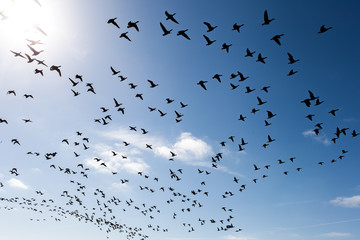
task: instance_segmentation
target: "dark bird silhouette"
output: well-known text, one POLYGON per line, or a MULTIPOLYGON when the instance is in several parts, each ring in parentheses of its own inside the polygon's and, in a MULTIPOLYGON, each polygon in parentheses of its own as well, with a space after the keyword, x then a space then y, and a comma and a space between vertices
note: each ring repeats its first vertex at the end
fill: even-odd
POLYGON ((269 134, 268 136, 268 143, 270 143, 276 140, 277 139, 272 139, 269 134))
POLYGON ((268 120, 263 120, 265 121, 265 126, 270 126, 272 124, 267 121, 268 120))
POLYGON ((122 104, 123 103, 118 103, 118 101, 114 98, 113 98, 115 105, 116 108, 121 106, 122 104))
POLYGON ((316 101, 314 105, 317 106, 323 103, 325 101, 321 101, 318 99, 316 99, 316 101))
POLYGON ((325 32, 333 28, 331 27, 326 28, 325 25, 322 25, 320 28, 319 32, 318 33, 320 34, 325 32))
POLYGON ((320 97, 315 97, 315 96, 309 89, 308 91, 310 98, 308 99, 313 100, 317 99, 320 97))
POLYGON ((265 86, 260 90, 266 91, 264 92, 268 93, 268 88, 269 90, 270 86, 265 86))
POLYGON ((216 28, 217 28, 217 26, 213 26, 209 23, 207 22, 202 22, 206 25, 207 29, 208 27, 207 32, 211 32, 212 31, 216 28))
POLYGON ((244 93, 250 93, 256 90, 254 89, 252 89, 248 86, 246 86, 246 92, 244 93))
POLYGON ((27 98, 35 98, 30 94, 24 94, 24 97, 27 98))
POLYGON ((180 118, 183 117, 183 114, 179 113, 175 110, 176 118, 180 118))
POLYGON ((256 51, 251 52, 247 47, 246 52, 245 58, 246 57, 253 57, 253 55, 255 52, 256 51))
POLYGON ((316 115, 313 114, 308 114, 308 115, 304 117, 308 118, 311 122, 313 119, 312 118, 316 115))
POLYGON ((245 119, 246 117, 240 114, 240 116, 238 120, 245 121, 245 119))
POLYGON ((160 84, 156 84, 151 80, 147 80, 150 84, 150 88, 153 88, 159 85, 160 84))
POLYGON ((218 80, 219 83, 221 83, 221 79, 219 78, 223 75, 217 74, 216 74, 211 78, 214 79, 218 80))
POLYGON ((340 109, 334 109, 330 111, 327 113, 333 114, 331 115, 336 116, 336 114, 335 113, 340 109))
POLYGON ((156 110, 156 108, 148 107, 149 111, 151 112, 156 110))
POLYGON ((165 36, 169 34, 170 34, 173 29, 167 30, 164 25, 160 22, 160 25, 163 32, 163 36, 165 36))
POLYGON ((9 95, 10 94, 14 94, 12 95, 16 96, 16 94, 15 90, 10 90, 6 93, 9 95))
POLYGON ((287 53, 288 54, 288 58, 289 62, 288 64, 294 64, 294 63, 299 61, 299 59, 297 59, 295 60, 293 56, 291 55, 293 54, 287 53))
POLYGON ((128 41, 132 41, 131 40, 127 35, 128 32, 123 32, 125 33, 120 33, 122 34, 118 37, 120 38, 124 38, 128 40, 128 41))
POLYGON ((43 77, 43 70, 35 69, 34 72, 36 74, 41 74, 43 77))
POLYGON ((188 104, 183 104, 185 103, 180 102, 181 108, 184 108, 188 106, 188 104))
POLYGON ((232 31, 235 31, 240 32, 240 29, 243 25, 244 27, 244 24, 238 25, 236 22, 233 26, 232 31))
POLYGON ((210 40, 210 38, 205 35, 202 36, 205 38, 205 39, 207 43, 206 46, 208 46, 215 42, 217 40, 210 40))
POLYGON ((262 23, 263 27, 265 25, 269 25, 270 23, 271 22, 276 19, 273 19, 275 18, 269 19, 268 14, 266 9, 264 12, 264 22, 262 23))
POLYGON ((352 135, 352 137, 355 137, 359 135, 360 133, 357 133, 356 130, 353 130, 352 135))
POLYGON ((230 82, 231 90, 235 90, 239 85, 235 85, 231 83, 230 82))
POLYGON ((27 63, 30 63, 34 61, 35 60, 37 60, 35 58, 31 58, 28 54, 25 53, 25 57, 26 56, 28 60, 27 63))
POLYGON ((170 20, 177 24, 179 24, 175 18, 174 19, 174 15, 176 15, 176 13, 172 14, 171 14, 166 11, 165 10, 166 20, 170 20))
POLYGON ((165 113, 160 110, 157 111, 160 113, 160 117, 162 117, 166 115, 168 113, 165 113))
POLYGON ((120 29, 120 28, 116 22, 114 21, 118 18, 114 17, 116 18, 109 19, 107 22, 108 24, 112 24, 116 27, 120 29))
POLYGON ((300 102, 303 103, 308 107, 312 106, 311 105, 311 102, 310 101, 312 100, 308 99, 305 99, 300 102))
POLYGON ((239 81, 244 81, 249 78, 249 76, 245 77, 244 76, 241 72, 237 71, 239 77, 240 77, 239 81))
POLYGON ((253 108, 251 111, 251 113, 255 114, 256 112, 260 110, 261 109, 257 109, 253 108))
POLYGON ((45 50, 42 50, 38 51, 34 49, 34 48, 27 44, 27 45, 32 52, 33 52, 32 56, 34 56, 38 55, 45 50))
POLYGON ((74 87, 80 82, 76 82, 69 77, 68 79, 69 79, 72 84, 72 87, 74 87))
POLYGON ((135 28, 138 33, 139 31, 139 29, 137 23, 139 23, 139 21, 133 22, 129 21, 127 27, 128 28, 135 28))
POLYGON ((256 62, 260 62, 264 64, 265 64, 265 59, 268 57, 262 57, 261 53, 259 53, 258 56, 257 60, 256 61, 256 62))
POLYGON ((189 40, 191 40, 187 34, 185 33, 189 30, 187 29, 183 30, 178 31, 177 36, 183 36, 185 38, 189 40))
POLYGON ((288 74, 286 75, 289 76, 296 74, 298 71, 294 71, 292 68, 288 74))
POLYGON ((38 65, 42 65, 46 67, 48 67, 48 65, 43 62, 46 60, 41 60, 35 59, 36 62, 37 60, 38 65))
POLYGON ((143 99, 142 95, 144 94, 136 94, 136 96, 134 97, 140 98, 142 101, 143 99))
POLYGON ((71 90, 73 93, 75 97, 79 95, 80 95, 80 93, 72 89, 71 90))
POLYGON ((60 67, 62 66, 57 66, 53 65, 50 67, 50 71, 56 71, 59 75, 61 78, 61 74, 60 67))
POLYGON ((265 101, 262 101, 259 97, 257 97, 258 103, 258 105, 262 105, 268 102, 265 101))
POLYGON ((206 83, 208 82, 206 81, 201 80, 196 84, 199 85, 205 90, 207 90, 205 84, 206 83))
POLYGON ((253 164, 254 168, 255 171, 260 170, 259 166, 258 168, 255 164, 253 164))
POLYGON ((232 44, 229 44, 223 43, 222 46, 221 50, 222 48, 222 50, 226 50, 227 54, 229 51, 230 46, 232 46, 232 44))
POLYGON ((280 38, 285 34, 278 34, 274 36, 269 40, 271 40, 275 41, 278 45, 281 45, 280 38))

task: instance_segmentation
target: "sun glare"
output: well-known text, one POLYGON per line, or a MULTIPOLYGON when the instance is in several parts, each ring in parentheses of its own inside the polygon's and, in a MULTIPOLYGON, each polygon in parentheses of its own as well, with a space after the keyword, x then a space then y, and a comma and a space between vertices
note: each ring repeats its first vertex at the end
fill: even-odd
POLYGON ((52 11, 48 5, 41 6, 39 1, 33 0, 0 0, 0 18, 2 31, 4 35, 9 43, 17 45, 19 43, 23 44, 26 39, 38 40, 43 39, 48 35, 48 29, 51 29, 53 21, 52 11))

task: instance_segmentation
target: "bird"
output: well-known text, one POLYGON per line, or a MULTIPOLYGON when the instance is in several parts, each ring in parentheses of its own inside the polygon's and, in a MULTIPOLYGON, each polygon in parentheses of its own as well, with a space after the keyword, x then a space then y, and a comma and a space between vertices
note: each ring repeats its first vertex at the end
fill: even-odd
POLYGON ((207 43, 206 46, 208 46, 214 43, 216 40, 210 40, 210 38, 205 35, 202 36, 205 38, 205 39, 207 43))
POLYGON ((315 97, 315 95, 311 92, 313 91, 308 90, 309 96, 310 96, 309 100, 314 100, 319 98, 320 97, 315 97))
POLYGON ((150 88, 154 88, 158 86, 160 84, 155 84, 153 81, 148 79, 147 81, 150 83, 150 88))
POLYGON ((289 62, 288 64, 292 64, 299 61, 299 59, 297 59, 295 60, 293 56, 291 55, 293 54, 287 53, 288 54, 288 58, 289 62))
POLYGON ((330 111, 327 113, 333 114, 331 115, 335 116, 337 115, 335 113, 340 110, 338 109, 334 109, 330 111))
POLYGON ((72 84, 72 87, 76 87, 74 86, 78 85, 79 82, 77 82, 73 81, 70 77, 68 78, 72 84))
POLYGON ((185 33, 189 30, 187 29, 183 30, 178 31, 177 36, 183 36, 185 38, 189 40, 191 40, 187 34, 185 33))
POLYGON ((221 79, 219 78, 223 75, 219 74, 216 74, 211 78, 214 79, 218 80, 219 83, 221 83, 221 79))
POLYGON ((166 19, 166 20, 170 20, 177 24, 179 24, 175 18, 174 19, 174 15, 176 15, 176 13, 172 14, 168 13, 170 12, 165 11, 166 19))
POLYGON ((255 164, 253 164, 254 168, 255 171, 260 170, 259 166, 258 168, 255 164))
POLYGON ((202 22, 206 25, 207 29, 208 27, 207 32, 211 32, 212 31, 216 28, 217 28, 217 26, 213 26, 209 23, 207 22, 202 22))
POLYGON ((258 56, 257 60, 256 61, 256 62, 260 62, 264 64, 265 64, 265 61, 264 60, 268 57, 262 57, 261 53, 259 53, 258 56))
POLYGON ((28 60, 27 63, 30 63, 34 61, 35 59, 36 58, 32 58, 27 54, 25 52, 25 56, 26 56, 28 60))
POLYGON ((165 113, 158 109, 159 114, 160 112, 160 117, 162 117, 166 115, 168 113, 165 113))
POLYGON ((267 10, 265 10, 264 13, 264 22, 262 23, 263 27, 265 25, 269 25, 270 23, 271 22, 276 19, 273 19, 275 18, 269 19, 267 10))
POLYGON ((114 21, 118 18, 114 17, 116 18, 112 18, 107 21, 108 24, 112 24, 116 27, 120 29, 120 28, 116 22, 114 21))
POLYGON ((281 45, 280 38, 285 34, 278 34, 274 36, 269 40, 271 40, 275 41, 278 45, 281 45))
POLYGON ((326 28, 325 25, 322 25, 320 28, 319 32, 318 33, 320 34, 325 32, 333 28, 331 27, 326 28))
POLYGON ((135 98, 136 97, 137 97, 141 99, 142 101, 143 99, 142 95, 144 94, 136 94, 135 98))
POLYGON ((58 72, 58 73, 61 78, 61 74, 60 67, 62 66, 57 66, 53 65, 50 67, 50 71, 54 71, 58 72))
POLYGON ((35 69, 34 72, 36 74, 41 74, 43 77, 43 70, 35 69))
POLYGON ((241 72, 237 71, 239 77, 240 77, 239 81, 244 81, 249 78, 249 76, 245 77, 244 76, 241 72))
POLYGON ((235 31, 240 32, 240 29, 243 25, 244 27, 244 24, 238 25, 236 22, 233 26, 232 31, 235 31))
POLYGON ((24 94, 24 97, 27 98, 35 98, 30 94, 24 94))
POLYGON ((246 53, 245 57, 253 57, 253 55, 255 52, 256 51, 251 52, 249 49, 249 48, 246 49, 246 53))
POLYGON ((296 74, 298 71, 294 71, 292 68, 288 74, 286 75, 289 76, 296 74))
POLYGON ((277 139, 272 139, 269 134, 268 136, 268 143, 270 143, 276 140, 277 139))
POLYGON ((40 54, 40 53, 44 51, 45 50, 36 51, 38 50, 36 50, 28 44, 27 45, 33 53, 32 56, 36 56, 40 54))
POLYGON ((265 101, 262 101, 259 97, 257 97, 258 103, 258 105, 262 105, 268 102, 265 101))
POLYGON ((48 67, 48 65, 43 62, 46 60, 41 60, 35 59, 36 62, 37 60, 38 65, 42 65, 46 67, 48 67))
POLYGON ((248 86, 246 86, 246 92, 244 93, 250 93, 256 90, 254 89, 252 89, 248 86))
POLYGON ((312 118, 316 115, 312 114, 308 114, 308 115, 304 117, 308 118, 311 122, 312 120, 312 118))
POLYGON ((235 85, 231 83, 230 82, 231 89, 234 90, 240 85, 235 85))
POLYGON ((266 91, 264 92, 268 93, 268 88, 269 90, 270 86, 265 86, 260 90, 266 91))
POLYGON ((263 120, 265 121, 265 126, 270 126, 272 124, 267 121, 268 120, 263 120))
POLYGON ((75 97, 79 95, 80 95, 80 93, 72 89, 71 90, 73 93, 75 97))
POLYGON ((188 104, 183 104, 185 103, 180 102, 181 108, 184 108, 188 106, 188 104))
POLYGON ((137 23, 139 23, 139 21, 133 22, 129 21, 127 27, 128 28, 135 28, 136 31, 139 32, 139 29, 137 23))
POLYGON ((124 38, 128 40, 128 41, 132 41, 131 40, 127 35, 128 32, 123 32, 125 33, 120 33, 122 34, 118 37, 120 38, 124 38))
POLYGON ((206 81, 201 80, 196 84, 199 85, 205 90, 207 90, 205 84, 206 83, 208 82, 206 81))
POLYGON ((21 56, 21 52, 17 52, 10 50, 14 55, 16 57, 20 57, 25 58, 22 54, 21 56))
POLYGON ((241 114, 240 115, 240 116, 238 120, 245 121, 245 119, 246 117, 241 114))
POLYGON ((160 25, 163 32, 163 36, 165 36, 169 34, 170 34, 173 29, 167 30, 164 25, 160 22, 160 25))
POLYGON ((232 44, 228 44, 224 43, 222 44, 222 48, 220 49, 225 50, 226 50, 227 54, 229 52, 229 48, 233 45, 232 44))
POLYGON ((15 96, 16 96, 16 94, 15 90, 9 90, 8 92, 7 90, 7 95, 12 94, 15 96))
POLYGON ((353 130, 352 135, 352 137, 355 137, 359 135, 360 133, 357 133, 356 130, 353 130))

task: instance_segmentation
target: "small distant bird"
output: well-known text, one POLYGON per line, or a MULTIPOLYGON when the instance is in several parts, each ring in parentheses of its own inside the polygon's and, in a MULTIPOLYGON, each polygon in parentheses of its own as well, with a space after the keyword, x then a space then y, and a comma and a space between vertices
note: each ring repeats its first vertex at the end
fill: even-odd
POLYGON ((335 113, 340 109, 334 109, 330 111, 327 113, 333 114, 331 115, 336 116, 336 114, 335 113))
POLYGON ((160 25, 163 32, 163 36, 165 36, 169 34, 170 34, 173 29, 167 30, 164 25, 160 22, 160 25))
POLYGON ((255 52, 256 51, 251 52, 247 47, 246 52, 245 58, 246 57, 253 57, 253 55, 255 52))
POLYGON ((292 68, 288 74, 286 75, 289 76, 296 74, 298 71, 294 71, 292 68))
POLYGON ((127 35, 128 32, 124 32, 123 34, 122 32, 119 38, 124 38, 128 40, 128 41, 132 41, 131 40, 127 35))
POLYGON ((212 31, 216 28, 217 28, 217 26, 213 26, 209 23, 207 22, 203 22, 207 27, 208 28, 207 32, 211 32, 212 31))
POLYGON ((156 84, 151 80, 147 80, 150 84, 150 88, 153 88, 159 85, 160 84, 156 84))
POLYGON ((246 92, 244 93, 250 93, 256 90, 254 89, 252 89, 248 86, 246 86, 246 92))
POLYGON ((114 17, 116 18, 109 19, 107 22, 108 24, 112 24, 116 27, 120 29, 120 28, 116 22, 114 21, 118 18, 114 17))
POLYGON ((267 121, 268 120, 263 120, 265 121, 265 126, 270 126, 272 124, 267 121))
POLYGON ((245 121, 245 119, 246 117, 240 114, 240 116, 238 120, 245 121))
POLYGON ((17 52, 10 50, 14 55, 16 57, 20 57, 25 58, 22 54, 21 56, 21 52, 17 52))
POLYGON ((312 121, 312 118, 316 115, 312 114, 308 114, 308 115, 304 117, 307 118, 311 121, 312 121))
POLYGON ((185 33, 189 30, 187 29, 183 30, 178 31, 177 36, 183 36, 185 38, 189 40, 191 40, 187 34, 185 33))
POLYGON ((168 13, 170 12, 165 11, 166 19, 166 20, 170 20, 177 24, 179 24, 175 18, 174 19, 174 15, 176 15, 176 13, 172 14, 168 13))
POLYGON ((183 104, 185 103, 180 102, 181 108, 184 108, 188 106, 188 104, 183 104))
POLYGON ((353 130, 352 135, 352 137, 355 137, 359 135, 360 133, 357 133, 356 130, 353 130))
POLYGON ((208 82, 206 81, 201 80, 196 84, 199 85, 205 90, 207 90, 205 84, 206 83, 208 82))
POLYGON ((133 22, 129 21, 127 27, 128 28, 135 28, 138 33, 139 31, 139 29, 137 23, 139 23, 139 21, 133 22))
POLYGON ((50 67, 50 71, 56 71, 59 75, 61 78, 61 74, 60 67, 62 66, 57 66, 53 65, 50 67))
POLYGON ((202 36, 205 38, 205 39, 207 43, 206 46, 208 46, 215 42, 217 40, 210 40, 210 38, 205 35, 202 36))
POLYGON ((257 60, 256 61, 256 62, 260 62, 264 64, 265 64, 265 61, 264 60, 268 57, 262 57, 261 53, 259 53, 258 56, 257 60))
POLYGON ((244 81, 249 78, 249 76, 245 77, 244 76, 241 72, 237 71, 239 77, 240 77, 239 81, 244 81))
POLYGON ((32 56, 34 56, 38 55, 45 50, 42 50, 38 51, 34 49, 34 48, 27 44, 27 45, 33 53, 32 56))
POLYGON ((262 105, 268 102, 265 101, 262 101, 261 98, 257 97, 258 103, 258 105, 262 105))
POLYGON ((253 108, 251 111, 251 113, 255 114, 256 112, 260 110, 261 109, 257 109, 253 108))
POLYGON ((35 74, 41 74, 43 77, 43 70, 36 69, 34 70, 35 74))
POLYGON ((116 75, 116 74, 120 73, 120 71, 116 71, 112 66, 110 66, 111 72, 112 70, 112 75, 116 75))
POLYGON ((135 98, 136 97, 137 97, 141 99, 142 101, 143 99, 142 95, 144 94, 136 94, 135 98))
POLYGON ((219 78, 223 75, 217 74, 216 74, 211 78, 214 79, 218 80, 219 83, 221 83, 221 79, 219 78))
POLYGON ((288 57, 289 63, 287 64, 292 64, 299 61, 299 59, 295 60, 293 56, 291 55, 293 54, 287 53, 289 58, 288 57))
POLYGON ((224 43, 222 44, 222 48, 220 49, 225 50, 226 50, 227 54, 229 52, 229 48, 233 45, 232 44, 228 44, 224 43))
POLYGON ((244 27, 244 24, 238 25, 236 22, 233 26, 232 31, 235 31, 240 32, 240 29, 243 25, 244 27))
POLYGON ((269 40, 271 40, 275 41, 278 45, 281 45, 280 38, 285 34, 278 34, 274 36, 269 40))
POLYGON ((266 91, 264 92, 268 93, 268 88, 270 88, 270 86, 265 86, 260 90, 266 91))
POLYGON ((333 28, 331 27, 326 28, 325 25, 322 25, 320 28, 319 32, 318 33, 320 34, 325 32, 333 28))
POLYGON ((266 9, 264 12, 264 22, 262 23, 263 27, 265 25, 269 25, 270 23, 271 22, 276 19, 273 19, 275 18, 269 19, 268 14, 266 9))
POLYGON ((270 143, 276 140, 277 139, 272 139, 269 134, 268 136, 268 143, 270 143))

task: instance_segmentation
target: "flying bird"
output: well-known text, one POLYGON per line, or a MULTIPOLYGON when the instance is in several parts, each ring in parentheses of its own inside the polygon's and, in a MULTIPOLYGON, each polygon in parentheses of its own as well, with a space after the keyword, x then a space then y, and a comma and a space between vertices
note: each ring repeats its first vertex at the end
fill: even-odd
POLYGON ((246 53, 245 57, 253 57, 253 55, 255 52, 256 51, 251 52, 249 49, 249 48, 246 49, 246 53))
POLYGON ((278 34, 274 36, 269 40, 271 40, 275 41, 278 45, 281 45, 280 38, 285 34, 278 34))
POLYGON ((205 84, 206 83, 208 82, 206 81, 201 80, 196 84, 199 85, 205 90, 207 90, 205 84))
POLYGON ((169 34, 170 34, 173 29, 167 30, 164 25, 160 22, 160 25, 163 32, 163 36, 165 36, 169 34))
POLYGON ((183 36, 185 38, 189 40, 191 40, 187 34, 185 33, 189 30, 187 29, 183 30, 178 31, 177 36, 183 36))
POLYGON ((244 27, 244 24, 238 25, 236 22, 233 26, 232 31, 235 31, 240 32, 240 29, 243 25, 244 27))
POLYGON ((32 52, 33 52, 32 56, 36 56, 40 54, 40 53, 44 51, 45 50, 42 50, 38 51, 34 49, 34 48, 27 44, 27 45, 32 52))
POLYGON ((320 28, 319 32, 318 33, 320 34, 325 32, 333 28, 331 27, 326 28, 325 25, 322 25, 320 28))
POLYGON ((228 44, 224 43, 223 42, 221 50, 226 50, 227 54, 229 52, 229 48, 233 45, 232 44, 228 44))
POLYGON ((176 13, 172 14, 168 13, 170 12, 165 11, 166 19, 166 20, 170 20, 177 24, 179 24, 175 18, 174 19, 174 15, 176 15, 176 13))
POLYGON ((211 32, 212 31, 216 28, 217 28, 217 26, 213 26, 209 23, 207 22, 202 22, 206 25, 207 29, 208 27, 207 32, 211 32))
POLYGON ((132 41, 131 40, 127 35, 128 32, 124 32, 123 34, 122 32, 119 38, 124 38, 128 40, 128 41, 132 41))
POLYGON ((61 74, 60 67, 62 66, 57 66, 53 65, 50 67, 50 71, 56 71, 59 75, 61 78, 61 74))
POLYGON ((275 18, 269 19, 267 10, 265 10, 264 13, 264 23, 263 21, 262 25, 269 25, 270 23, 271 22, 276 19, 273 19, 275 18))
POLYGON ((112 24, 116 27, 120 29, 120 28, 116 22, 114 21, 118 18, 114 17, 116 18, 112 18, 107 21, 108 24, 112 24))
POLYGON ((288 64, 292 64, 299 61, 299 59, 295 60, 293 56, 291 55, 293 54, 287 53, 288 54, 288 58, 289 62, 288 64))
POLYGON ((202 36, 205 38, 205 39, 207 43, 206 46, 208 46, 215 42, 217 40, 210 40, 210 38, 205 35, 202 36))
POLYGON ((139 21, 133 22, 129 21, 127 27, 128 28, 135 28, 138 33, 139 31, 139 29, 137 23, 139 23, 139 21))

